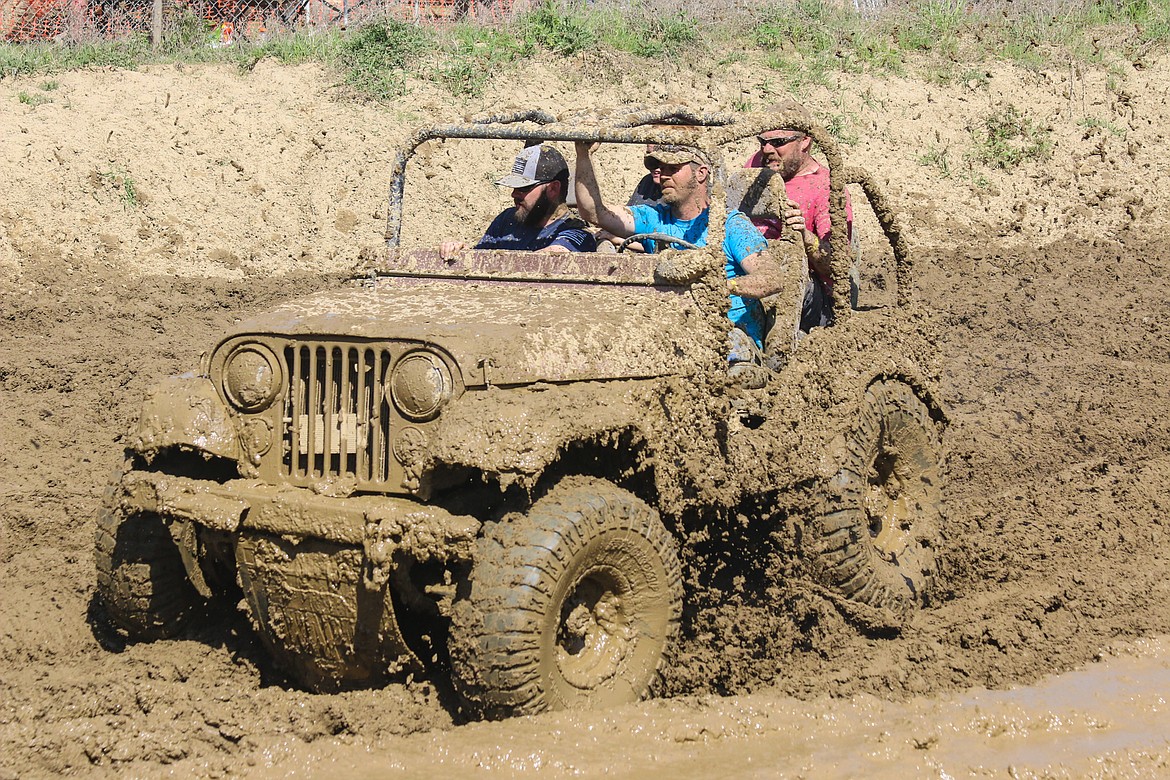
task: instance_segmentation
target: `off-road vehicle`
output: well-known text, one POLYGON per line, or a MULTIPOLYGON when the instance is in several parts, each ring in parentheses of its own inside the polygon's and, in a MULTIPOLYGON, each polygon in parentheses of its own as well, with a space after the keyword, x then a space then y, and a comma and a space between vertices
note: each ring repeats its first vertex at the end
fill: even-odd
MULTIPOLYGON (((556 119, 539 111, 417 131, 399 154, 392 175, 386 251, 347 287, 292 301, 242 323, 205 354, 198 371, 167 379, 150 392, 97 532, 98 596, 112 620, 134 640, 171 637, 210 600, 242 591, 251 620, 275 662, 302 685, 319 692, 379 684, 409 670, 449 670, 455 691, 473 714, 492 716, 626 703, 651 695, 678 642, 685 600, 711 576, 687 549, 720 537, 720 524, 768 522, 781 515, 810 581, 895 623, 932 594, 941 489, 940 436, 946 418, 931 388, 932 353, 924 318, 908 299, 908 255, 894 216, 864 171, 844 165, 833 139, 818 125, 785 115, 700 115, 675 107, 618 117, 556 119), (420 145, 439 138, 689 144, 715 160, 708 247, 655 254, 465 252, 450 261, 429 250, 399 251, 407 164, 420 145), (720 248, 728 206, 756 215, 776 215, 785 192, 779 176, 738 164, 746 138, 779 126, 809 133, 831 167, 833 224, 844 225, 846 184, 864 192, 893 249, 898 303, 856 311, 838 294, 833 325, 801 335, 796 328, 806 272, 800 243, 780 239, 771 249, 787 280, 776 298, 764 387, 748 390, 727 377, 728 291, 720 248)), ((836 289, 849 289, 846 231, 833 231, 836 289)))

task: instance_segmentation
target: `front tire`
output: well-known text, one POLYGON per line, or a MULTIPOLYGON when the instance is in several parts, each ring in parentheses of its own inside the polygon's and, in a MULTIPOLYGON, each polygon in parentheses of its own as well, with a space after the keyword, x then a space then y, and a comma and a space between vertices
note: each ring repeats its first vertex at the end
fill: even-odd
POLYGON ((180 631, 203 601, 187 577, 178 549, 161 517, 149 512, 123 513, 120 509, 104 507, 99 514, 96 536, 95 557, 97 572, 97 595, 111 620, 126 632, 131 640, 150 641, 172 637, 180 631))
POLYGON ((856 427, 848 434, 846 451, 834 478, 830 481, 822 529, 820 560, 830 584, 847 598, 890 610, 903 620, 915 609, 929 604, 936 577, 935 547, 941 523, 943 479, 939 424, 931 416, 927 406, 906 383, 894 380, 877 381, 867 389, 856 427))
POLYGON ((654 510, 631 494, 599 479, 566 479, 525 514, 513 514, 491 528, 480 542, 466 597, 455 603, 449 646, 455 687, 474 715, 497 717, 562 709, 597 709, 640 700, 649 696, 673 652, 679 630, 683 592, 677 546, 654 510))

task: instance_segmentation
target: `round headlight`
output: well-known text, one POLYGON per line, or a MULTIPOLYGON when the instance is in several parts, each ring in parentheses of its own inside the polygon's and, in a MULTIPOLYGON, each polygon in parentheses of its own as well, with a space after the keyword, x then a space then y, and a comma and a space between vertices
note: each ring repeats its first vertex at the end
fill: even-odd
POLYGON ((424 350, 407 354, 396 363, 391 372, 388 383, 389 393, 398 411, 409 419, 418 422, 432 420, 451 397, 453 388, 452 378, 448 367, 438 355, 424 350))
POLYGON ((248 345, 236 349, 226 361, 223 374, 223 387, 228 400, 242 411, 257 412, 266 409, 278 395, 281 379, 278 363, 268 350, 258 345, 248 345))

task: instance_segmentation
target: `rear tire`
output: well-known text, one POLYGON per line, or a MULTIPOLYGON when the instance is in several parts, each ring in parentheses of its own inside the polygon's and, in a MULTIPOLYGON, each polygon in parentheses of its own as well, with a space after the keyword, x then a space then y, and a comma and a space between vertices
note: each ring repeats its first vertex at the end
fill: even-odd
POLYGON ((827 504, 823 519, 820 560, 830 585, 847 597, 877 607, 887 608, 903 620, 915 609, 928 604, 935 585, 936 568, 935 549, 941 521, 943 479, 939 425, 931 417, 929 409, 907 384, 894 380, 874 382, 867 390, 856 427, 848 435, 846 453, 829 485, 827 504))
POLYGON ((156 514, 143 512, 125 514, 119 509, 105 507, 99 513, 96 536, 95 560, 97 571, 97 595, 112 621, 127 632, 131 639, 148 641, 172 637, 179 632, 203 601, 188 579, 178 550, 162 518, 156 514))
POLYGON ((631 494, 599 479, 566 479, 525 514, 513 514, 493 526, 480 541, 467 595, 455 604, 449 644, 454 686, 474 715, 497 717, 563 709, 600 709, 649 697, 674 650, 680 623, 683 592, 677 545, 653 509, 631 494))

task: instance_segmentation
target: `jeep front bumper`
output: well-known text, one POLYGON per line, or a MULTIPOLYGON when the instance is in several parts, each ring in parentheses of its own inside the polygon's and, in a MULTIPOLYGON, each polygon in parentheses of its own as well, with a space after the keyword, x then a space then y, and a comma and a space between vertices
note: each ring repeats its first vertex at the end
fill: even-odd
POLYGON ((241 479, 220 483, 145 471, 130 471, 123 476, 114 497, 121 512, 155 512, 166 521, 193 586, 206 597, 214 595, 203 575, 202 529, 211 529, 231 537, 237 571, 256 629, 278 663, 310 690, 329 691, 380 684, 390 674, 422 668, 403 636, 390 586, 392 569, 414 560, 456 564, 471 561, 480 521, 405 498, 368 495, 345 497, 324 496, 305 489, 241 479))

